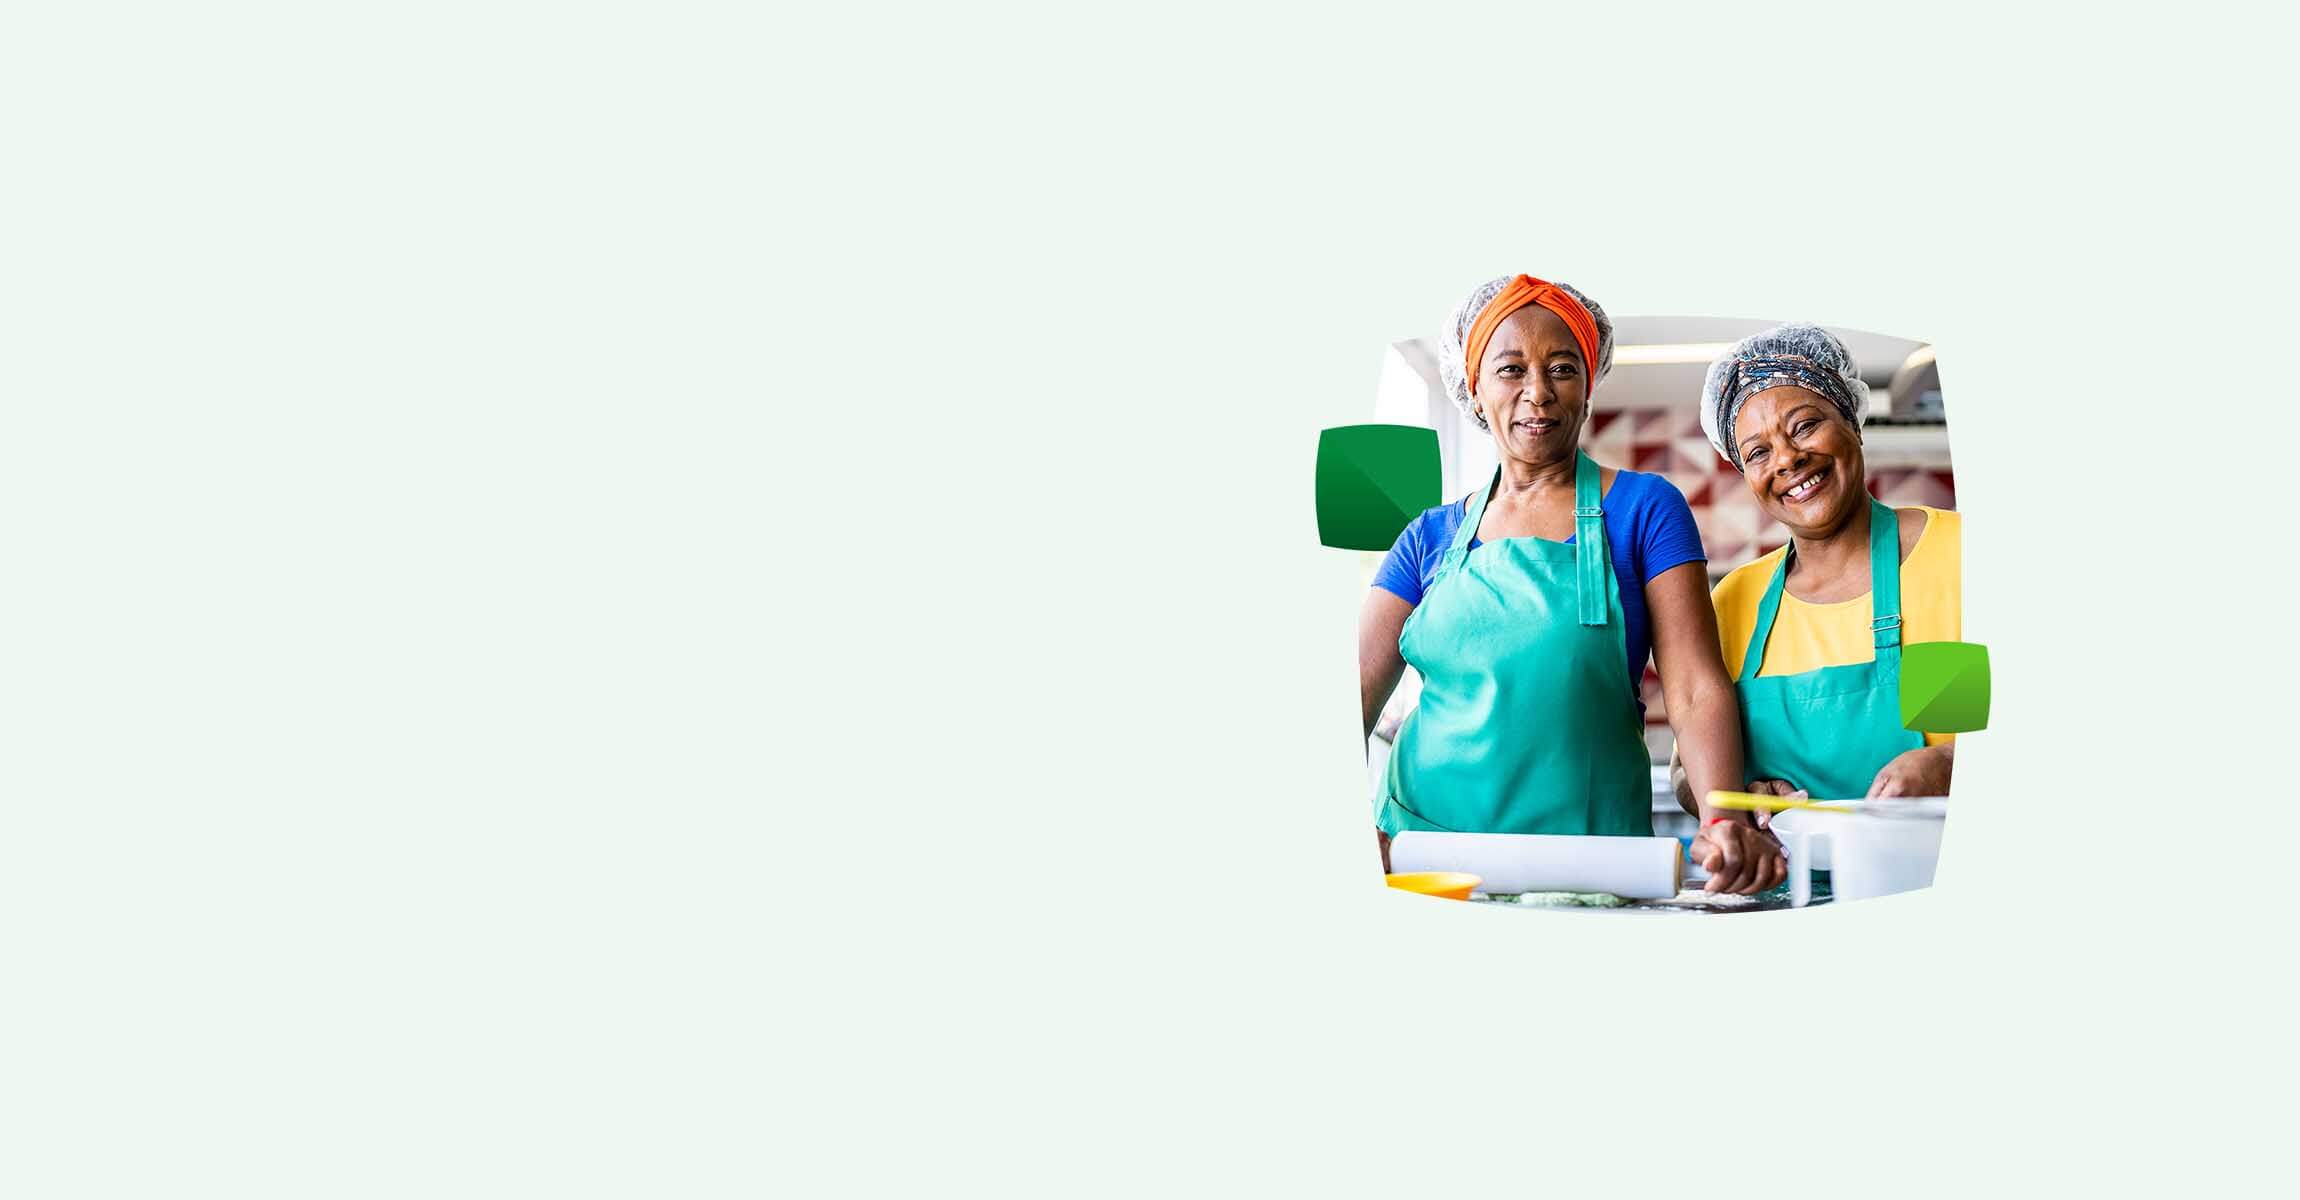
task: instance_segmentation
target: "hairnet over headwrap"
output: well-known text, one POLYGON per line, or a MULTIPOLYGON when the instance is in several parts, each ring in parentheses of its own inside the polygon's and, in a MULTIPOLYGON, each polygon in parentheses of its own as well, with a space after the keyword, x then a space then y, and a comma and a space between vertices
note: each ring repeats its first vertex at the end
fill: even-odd
POLYGON ((1593 387, 1609 372, 1613 351, 1613 329, 1603 309, 1573 287, 1520 275, 1493 279, 1473 291, 1455 311, 1441 333, 1438 361, 1442 381, 1460 411, 1481 429, 1489 428, 1472 395, 1470 385, 1477 369, 1468 356, 1473 352, 1482 357, 1486 337, 1512 312, 1535 303, 1559 312, 1581 345, 1593 387), (1590 320, 1581 329, 1575 315, 1568 315, 1571 305, 1578 305, 1590 320), (1594 333, 1595 346, 1590 346, 1582 339, 1594 333))
POLYGON ((1859 431, 1868 412, 1868 392, 1850 352, 1837 338, 1815 325, 1793 323, 1780 325, 1742 340, 1709 367, 1704 383, 1700 412, 1702 427, 1712 444, 1738 471, 1742 466, 1734 425, 1746 399, 1774 387, 1798 387, 1826 399, 1859 431))

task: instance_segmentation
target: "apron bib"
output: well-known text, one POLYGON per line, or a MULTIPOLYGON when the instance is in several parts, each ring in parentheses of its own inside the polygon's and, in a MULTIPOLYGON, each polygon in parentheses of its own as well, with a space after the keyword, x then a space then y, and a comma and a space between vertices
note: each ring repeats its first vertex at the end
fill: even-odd
POLYGON ((1402 727, 1392 753, 1378 825, 1385 832, 1422 830, 1488 833, 1651 836, 1651 762, 1626 665, 1625 624, 1599 505, 1598 468, 1585 454, 1577 456, 1575 544, 1507 537, 1468 549, 1501 474, 1473 500, 1440 566, 1400 632, 1400 653, 1424 680, 1419 705, 1402 727))
POLYGON ((1923 734, 1902 727, 1899 704, 1901 652, 1898 521, 1893 509, 1871 499, 1871 597, 1874 658, 1869 662, 1833 666, 1793 675, 1758 677, 1764 650, 1776 620, 1794 548, 1785 554, 1764 595, 1736 685, 1745 738, 1745 771, 1750 779, 1782 779, 1808 791, 1813 800, 1864 798, 1877 773, 1895 756, 1923 745, 1923 734))

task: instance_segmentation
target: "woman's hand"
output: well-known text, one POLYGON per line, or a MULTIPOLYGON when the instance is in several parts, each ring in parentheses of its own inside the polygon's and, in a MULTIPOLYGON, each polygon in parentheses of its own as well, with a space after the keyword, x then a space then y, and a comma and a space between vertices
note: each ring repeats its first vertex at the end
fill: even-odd
POLYGON ((1736 820, 1722 819, 1704 825, 1691 843, 1690 857, 1711 875, 1704 891, 1751 895, 1770 889, 1786 878, 1786 861, 1778 842, 1768 833, 1736 820))
POLYGON ((1380 858, 1385 875, 1391 873, 1390 858, 1390 851, 1391 835, 1377 828, 1380 858))
POLYGON ((1926 747, 1902 753, 1887 763, 1875 778, 1867 794, 1868 798, 1903 796, 1946 796, 1950 789, 1954 743, 1926 747))
MULTIPOLYGON (((1744 789, 1752 795, 1767 795, 1800 800, 1810 798, 1805 790, 1796 788, 1786 780, 1774 779, 1751 780, 1744 789)), ((1757 827, 1768 830, 1772 812, 1762 810, 1755 814, 1757 827)))

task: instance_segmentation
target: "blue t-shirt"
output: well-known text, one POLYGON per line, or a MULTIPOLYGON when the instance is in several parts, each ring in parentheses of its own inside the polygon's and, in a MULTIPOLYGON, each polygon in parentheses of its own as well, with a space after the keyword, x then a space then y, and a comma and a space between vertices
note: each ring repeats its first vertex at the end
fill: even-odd
MULTIPOLYGON (((1651 652, 1650 621, 1642 586, 1665 571, 1691 561, 1706 561, 1696 522, 1682 493, 1660 475, 1621 469, 1601 499, 1612 564, 1624 614, 1628 679, 1634 696, 1651 652)), ((1374 584, 1417 606, 1467 514, 1468 498, 1424 511, 1403 530, 1377 571, 1374 584)), ((1471 549, 1483 543, 1472 535, 1471 549)))

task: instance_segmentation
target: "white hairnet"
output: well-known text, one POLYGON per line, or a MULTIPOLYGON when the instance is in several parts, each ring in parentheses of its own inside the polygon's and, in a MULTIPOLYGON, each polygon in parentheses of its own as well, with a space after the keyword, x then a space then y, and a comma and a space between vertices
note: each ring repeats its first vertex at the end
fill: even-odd
POLYGON ((1699 416, 1711 445, 1738 470, 1742 466, 1733 432, 1738 413, 1745 399, 1771 387, 1797 386, 1829 400, 1858 431, 1866 419, 1869 404, 1868 389, 1859 378, 1857 364, 1843 343, 1825 330, 1810 324, 1786 323, 1745 338, 1709 366, 1704 382, 1699 416))
MULTIPOLYGON (((1464 360, 1468 333, 1482 311, 1516 276, 1496 278, 1478 287, 1456 309, 1441 333, 1438 363, 1442 381, 1459 410, 1481 429, 1489 428, 1472 397, 1464 360)), ((1613 328, 1602 307, 1569 284, 1553 283, 1588 310, 1598 329, 1598 362, 1594 365, 1590 385, 1592 391, 1610 370, 1614 346, 1613 328)))

